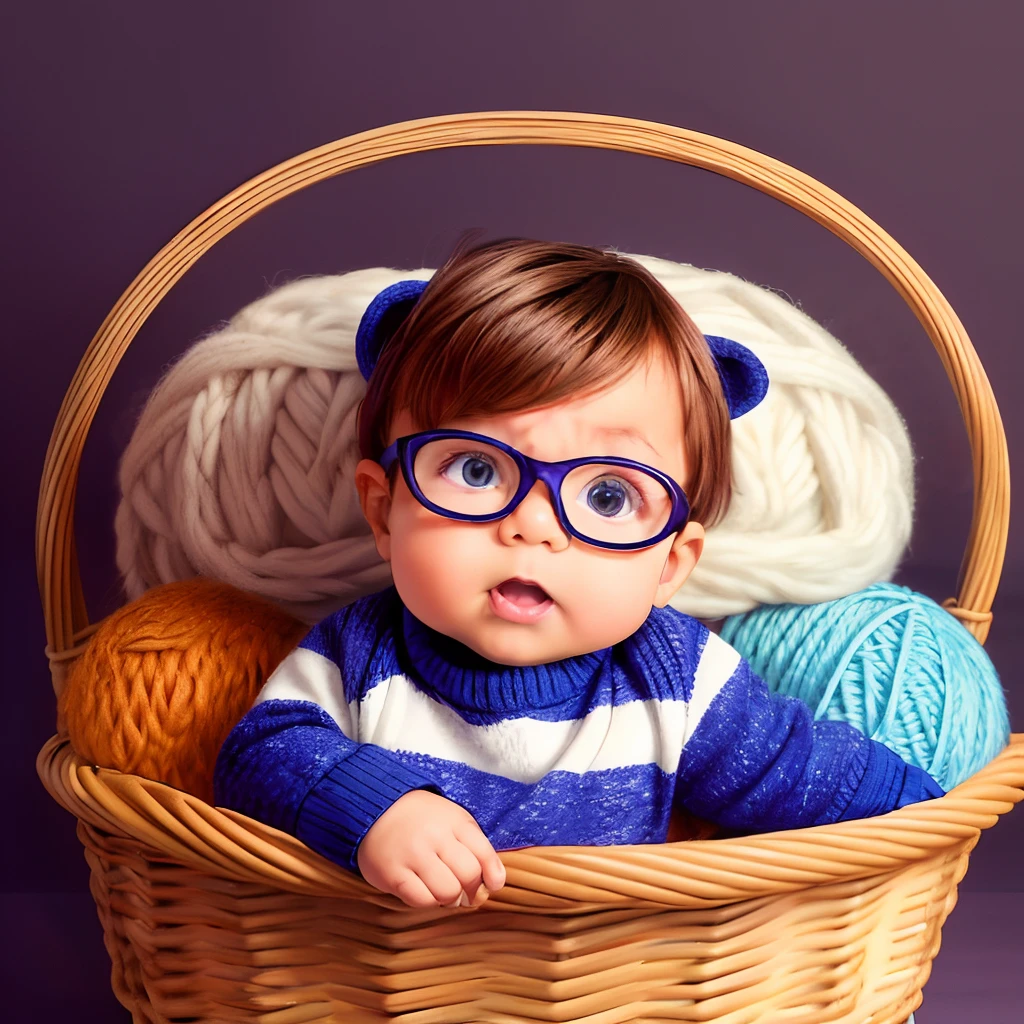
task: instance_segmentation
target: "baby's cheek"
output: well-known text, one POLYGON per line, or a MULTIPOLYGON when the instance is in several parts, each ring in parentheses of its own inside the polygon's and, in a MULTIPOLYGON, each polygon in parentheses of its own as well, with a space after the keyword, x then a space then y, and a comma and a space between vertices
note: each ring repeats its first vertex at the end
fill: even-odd
POLYGON ((487 570, 487 561, 473 532, 456 523, 432 516, 433 522, 423 522, 416 515, 394 532, 392 547, 392 574, 403 601, 415 612, 414 605, 428 605, 439 611, 453 607, 468 589, 479 589, 487 570))
POLYGON ((636 601, 633 594, 620 593, 615 600, 593 600, 589 609, 594 650, 618 643, 634 633, 642 624, 650 613, 650 606, 636 601))
POLYGON ((611 645, 631 635, 640 627, 650 614, 657 585, 657 566, 646 558, 624 558, 618 564, 608 561, 596 566, 590 566, 588 572, 578 577, 576 589, 581 612, 596 649, 611 645))

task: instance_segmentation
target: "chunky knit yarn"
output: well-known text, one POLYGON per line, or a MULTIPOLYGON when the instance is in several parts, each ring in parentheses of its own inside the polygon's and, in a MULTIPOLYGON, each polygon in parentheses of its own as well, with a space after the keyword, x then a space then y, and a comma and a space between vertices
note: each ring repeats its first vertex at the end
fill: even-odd
POLYGON ((74 750, 87 762, 167 783, 212 801, 214 761, 225 737, 250 705, 272 671, 304 634, 305 626, 269 602, 216 581, 200 578, 157 587, 104 620, 68 673, 60 705, 74 750))
POLYGON ((833 602, 808 606, 791 605, 767 606, 727 620, 721 634, 740 651, 774 691, 802 699, 818 718, 846 721, 929 773, 946 789, 956 787, 992 760, 1009 743, 1010 727, 1006 697, 996 671, 984 648, 949 612, 924 595, 898 585, 881 583, 833 602))

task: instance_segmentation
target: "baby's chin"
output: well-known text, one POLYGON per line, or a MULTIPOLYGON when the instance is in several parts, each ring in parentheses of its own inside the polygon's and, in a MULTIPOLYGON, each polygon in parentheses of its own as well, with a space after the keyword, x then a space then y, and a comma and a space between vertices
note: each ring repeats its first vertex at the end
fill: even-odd
POLYGON ((567 635, 564 625, 555 622, 545 623, 546 629, 540 629, 541 624, 523 625, 497 621, 488 623, 485 627, 473 630, 469 636, 459 638, 461 642, 482 657, 497 664, 514 667, 529 667, 547 664, 592 653, 610 646, 620 638, 603 643, 596 640, 582 641, 567 635))

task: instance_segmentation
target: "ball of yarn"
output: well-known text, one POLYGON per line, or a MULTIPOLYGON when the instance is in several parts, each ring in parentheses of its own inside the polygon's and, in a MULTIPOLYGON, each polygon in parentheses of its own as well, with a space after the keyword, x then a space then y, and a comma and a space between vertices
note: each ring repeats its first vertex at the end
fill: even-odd
POLYGON ((988 763, 1009 742, 1009 721, 1005 696, 994 667, 981 645, 950 613, 925 596, 895 584, 877 584, 842 599, 811 606, 788 605, 766 606, 727 620, 721 632, 774 691, 801 699, 812 708, 815 718, 847 722, 927 772, 946 790, 958 785, 988 763))
POLYGON ((252 703, 267 677, 303 636, 307 627, 269 602, 219 582, 198 578, 157 587, 104 620, 68 673, 60 702, 72 746, 86 762, 170 784, 212 802, 214 765, 223 740, 252 703))
POLYGON ((913 515, 913 459, 908 431, 890 398, 838 339, 782 295, 724 272, 702 270, 650 256, 628 254, 652 272, 705 334, 727 336, 749 347, 765 365, 771 383, 763 404, 732 422, 733 496, 727 516, 708 531, 701 558, 687 582, 671 599, 672 607, 699 618, 716 618, 743 613, 763 604, 816 603, 837 599, 893 575, 909 540, 913 515))

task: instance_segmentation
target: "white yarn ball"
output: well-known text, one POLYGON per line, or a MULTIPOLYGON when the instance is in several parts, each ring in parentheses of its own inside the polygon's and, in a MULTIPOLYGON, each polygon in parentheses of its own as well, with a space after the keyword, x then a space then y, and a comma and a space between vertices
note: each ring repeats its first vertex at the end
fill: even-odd
POLYGON ((911 535, 914 502, 913 455, 905 424, 888 396, 830 333, 778 294, 722 272, 704 271, 653 257, 631 255, 658 278, 705 334, 728 337, 749 347, 765 365, 771 385, 762 404, 733 422, 733 495, 728 515, 708 533, 703 554, 691 577, 671 601, 677 609, 708 620, 745 612, 763 603, 824 603, 892 578, 911 535))
MULTIPOLYGON (((155 585, 202 574, 266 596, 309 623, 390 582, 389 567, 380 560, 360 509, 352 475, 359 457, 354 414, 366 387, 354 360, 354 336, 365 307, 380 290, 399 279, 428 279, 434 272, 376 268, 291 282, 242 309, 226 327, 191 348, 154 390, 121 462, 122 499, 116 517, 117 559, 130 599, 155 585)), ((750 347, 766 365, 771 383, 766 401, 733 424, 734 495, 728 517, 710 531, 699 566, 671 603, 700 618, 719 618, 773 602, 811 603, 832 600, 891 577, 910 537, 913 497, 912 455, 905 427, 888 397, 830 334, 780 296, 730 275, 634 254, 661 281, 705 333, 729 337, 750 347)))
POLYGON ((359 320, 376 293, 399 279, 428 277, 434 272, 367 269, 343 275, 302 279, 279 288, 244 308, 221 330, 195 345, 174 365, 151 395, 120 465, 121 500, 116 518, 117 560, 130 600, 159 584, 205 574, 267 597, 311 623, 354 599, 389 585, 390 568, 380 559, 359 505, 353 477, 358 455, 355 410, 366 389, 355 359, 354 339, 359 320))

